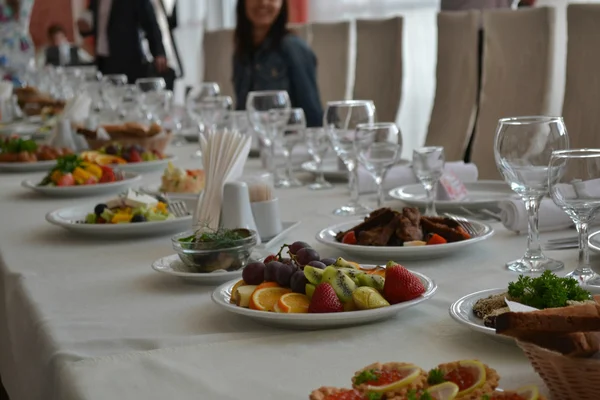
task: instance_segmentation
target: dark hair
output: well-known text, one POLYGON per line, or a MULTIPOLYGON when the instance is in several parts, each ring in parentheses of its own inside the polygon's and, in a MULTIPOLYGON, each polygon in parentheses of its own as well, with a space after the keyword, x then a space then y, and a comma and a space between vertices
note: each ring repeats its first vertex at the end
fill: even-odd
POLYGON ((59 33, 67 34, 64 28, 61 24, 53 24, 49 26, 47 30, 47 36, 50 38, 59 33))
MULTIPOLYGON (((253 30, 252 22, 248 18, 246 12, 246 0, 237 0, 236 15, 237 19, 235 31, 235 55, 241 58, 250 57, 254 47, 252 30, 253 30)), ((289 32, 287 28, 288 18, 288 0, 282 0, 282 5, 279 14, 274 21, 267 36, 271 41, 270 46, 275 49, 280 44, 282 40, 289 32)))

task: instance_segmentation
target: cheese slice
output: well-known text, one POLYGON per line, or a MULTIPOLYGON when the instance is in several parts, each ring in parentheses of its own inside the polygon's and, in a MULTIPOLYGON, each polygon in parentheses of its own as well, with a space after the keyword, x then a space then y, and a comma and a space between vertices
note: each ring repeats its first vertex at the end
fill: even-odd
POLYGON ((152 207, 158 205, 158 200, 154 197, 149 195, 138 193, 130 189, 129 189, 127 194, 125 198, 125 205, 133 208, 144 207, 152 207))

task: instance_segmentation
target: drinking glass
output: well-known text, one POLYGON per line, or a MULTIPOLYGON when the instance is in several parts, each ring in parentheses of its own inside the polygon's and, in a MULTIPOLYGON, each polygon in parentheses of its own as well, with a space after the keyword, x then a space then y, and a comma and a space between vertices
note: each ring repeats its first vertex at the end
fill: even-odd
POLYGON ((339 158, 344 162, 349 174, 349 183, 351 190, 351 199, 349 203, 333 211, 333 214, 339 216, 346 216, 359 215, 368 213, 370 209, 360 203, 358 181, 357 158, 354 146, 355 130, 358 125, 366 123, 370 124, 374 123, 375 117, 375 107, 373 101, 353 100, 347 101, 338 101, 328 102, 324 115, 324 127, 328 134, 333 147, 339 158))
POLYGON ((563 267, 564 263, 549 258, 543 254, 539 240, 538 223, 538 214, 540 202, 548 193, 548 174, 550 159, 553 151, 569 149, 569 139, 562 117, 536 116, 499 119, 496 133, 494 149, 496 163, 505 180, 524 202, 528 215, 528 246, 523 258, 507 263, 506 266, 509 270, 521 273, 540 273, 546 270, 554 271, 563 267))
POLYGON ((413 150, 413 171, 425 189, 427 201, 427 205, 425 213, 426 216, 437 216, 435 204, 437 196, 437 185, 444 172, 445 158, 443 147, 424 147, 413 150))
POLYGON ((312 156, 316 166, 316 181, 307 187, 311 190, 320 190, 333 188, 332 184, 325 180, 323 169, 323 161, 330 147, 330 142, 326 130, 322 128, 307 128, 305 132, 305 138, 309 154, 312 156))
POLYGON ((356 131, 354 145, 358 161, 373 177, 377 186, 377 207, 381 208, 384 201, 383 181, 388 171, 400 160, 402 149, 402 138, 398 128, 394 123, 376 123, 374 124, 358 124, 356 131))
POLYGON ((579 235, 579 254, 578 267, 572 272, 566 275, 577 279, 580 284, 600 286, 600 276, 592 270, 589 258, 588 233, 588 228, 595 215, 600 209, 600 149, 577 149, 575 150, 562 150, 553 152, 550 161, 548 171, 548 181, 550 195, 555 204, 561 208, 568 214, 575 224, 579 235))
MULTIPOLYGON (((212 97, 216 97, 220 95, 220 88, 218 84, 213 82, 205 82, 198 85, 191 87, 189 91, 186 95, 185 106, 185 111, 186 115, 182 119, 182 125, 187 126, 186 130, 191 131, 197 131, 198 137, 204 132, 204 126, 200 118, 199 113, 195 112, 194 111, 199 103, 201 103, 206 99, 212 97)), ((192 157, 201 157, 201 151, 199 148, 192 157)))
POLYGON ((108 75, 104 75, 102 79, 102 96, 104 99, 105 104, 109 106, 110 110, 115 111, 117 108, 119 100, 119 94, 117 88, 128 84, 128 79, 126 75, 122 74, 110 74, 108 75))
POLYGON ((258 135, 263 145, 269 149, 268 158, 268 170, 276 177, 275 146, 275 140, 289 119, 291 104, 287 91, 253 91, 248 94, 246 108, 251 126, 258 135))
POLYGON ((215 97, 220 95, 220 87, 217 83, 213 82, 205 82, 198 85, 191 87, 190 91, 186 94, 186 99, 191 101, 202 100, 209 97, 215 97))
POLYGON ((131 122, 135 122, 143 120, 145 116, 142 112, 139 106, 141 92, 137 86, 131 84, 113 88, 111 92, 115 94, 117 100, 119 117, 123 120, 131 122))
POLYGON ((143 78, 137 79, 135 83, 139 89, 142 93, 151 92, 162 91, 166 89, 166 83, 163 78, 157 77, 159 78, 143 78))
POLYGON ((284 128, 282 134, 278 135, 275 140, 277 145, 281 146, 284 156, 285 164, 283 177, 275 176, 275 187, 280 188, 293 188, 303 186, 302 182, 293 176, 292 150, 298 144, 304 142, 304 137, 306 126, 306 119, 303 109, 299 108, 294 108, 288 111, 274 110, 270 112, 277 114, 283 112, 288 113, 289 117, 287 123, 284 128))

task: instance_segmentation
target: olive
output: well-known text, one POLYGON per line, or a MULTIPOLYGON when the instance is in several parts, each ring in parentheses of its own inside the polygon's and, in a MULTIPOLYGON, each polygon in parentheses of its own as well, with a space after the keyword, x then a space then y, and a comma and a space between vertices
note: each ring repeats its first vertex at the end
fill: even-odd
POLYGON ((104 210, 108 208, 109 207, 105 204, 97 204, 94 209, 94 213, 98 216, 100 216, 104 211, 104 210))
POLYGON ((145 222, 146 220, 145 216, 141 214, 137 214, 133 216, 131 220, 132 223, 141 222, 145 222))

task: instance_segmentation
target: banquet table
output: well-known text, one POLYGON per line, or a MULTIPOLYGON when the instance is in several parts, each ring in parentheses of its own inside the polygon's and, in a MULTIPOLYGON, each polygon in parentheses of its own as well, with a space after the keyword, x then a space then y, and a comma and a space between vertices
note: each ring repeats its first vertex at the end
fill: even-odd
MULTIPOLYGON (((518 276, 502 268, 505 262, 522 256, 527 239, 506 230, 497 223, 495 236, 448 258, 403 262, 405 266, 432 277, 440 288, 433 298, 389 320, 371 325, 319 331, 297 331, 272 328, 224 311, 211 301, 212 287, 191 284, 156 273, 149 265, 156 259, 173 253, 169 236, 123 240, 101 240, 73 235, 44 221, 46 212, 84 202, 95 204, 105 197, 72 199, 42 197, 20 186, 22 180, 42 176, 38 174, 1 174, 0 185, 0 375, 11 400, 132 399, 307 399, 310 391, 323 385, 348 387, 355 371, 376 361, 410 361, 425 368, 460 359, 479 359, 499 371, 503 388, 542 383, 518 347, 469 330, 455 323, 448 314, 449 305, 461 296, 479 290, 502 287, 518 276)), ((330 191, 311 191, 306 188, 277 190, 283 221, 302 221, 299 227, 288 235, 286 241, 303 240, 311 244, 324 256, 342 255, 315 242, 316 231, 345 219, 331 215, 333 209, 349 199, 346 185, 338 184, 330 191)), ((175 164, 189 168, 200 167, 191 156, 194 145, 168 149, 179 158, 175 164)), ((576 250, 548 253, 566 263, 564 273, 575 268, 576 250)), ((261 171, 260 161, 253 159, 246 164, 245 175, 261 171)), ((143 184, 159 183, 161 170, 143 176, 143 184)), ((547 233, 544 238, 572 235, 573 231, 547 233)), ((362 198, 372 205, 375 199, 373 194, 362 198)))

